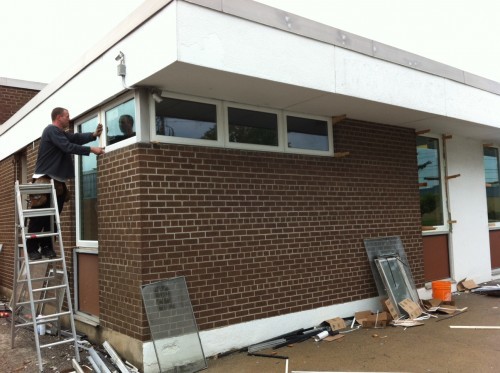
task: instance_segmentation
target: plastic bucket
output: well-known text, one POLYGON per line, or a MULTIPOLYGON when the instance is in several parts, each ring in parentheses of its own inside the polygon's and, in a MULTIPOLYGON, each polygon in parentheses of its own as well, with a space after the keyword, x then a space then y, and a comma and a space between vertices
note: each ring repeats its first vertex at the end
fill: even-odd
POLYGON ((438 299, 444 301, 451 301, 451 282, 449 281, 435 281, 433 282, 432 283, 432 294, 434 299, 438 299))

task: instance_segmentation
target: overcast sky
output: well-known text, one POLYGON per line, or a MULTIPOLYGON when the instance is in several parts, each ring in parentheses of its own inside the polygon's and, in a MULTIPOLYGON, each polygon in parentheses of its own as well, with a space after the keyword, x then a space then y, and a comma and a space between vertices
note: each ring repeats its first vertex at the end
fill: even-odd
MULTIPOLYGON (((500 77, 500 0, 420 0, 416 1, 398 0, 258 0, 263 3, 387 44, 391 45, 499 82, 500 77)), ((28 80, 48 83, 69 68, 81 56, 119 23, 124 18, 138 7, 144 0, 0 0, 0 77, 28 80)))

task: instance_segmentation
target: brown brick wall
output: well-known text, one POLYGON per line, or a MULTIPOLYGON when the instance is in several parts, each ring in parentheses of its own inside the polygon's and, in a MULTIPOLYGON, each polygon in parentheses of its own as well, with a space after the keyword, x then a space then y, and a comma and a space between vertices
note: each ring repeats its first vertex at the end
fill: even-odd
POLYGON ((0 125, 7 121, 13 115, 40 91, 21 88, 12 87, 4 86, 0 85, 0 125))
POLYGON ((407 129, 345 120, 334 128, 336 152, 351 152, 347 158, 336 158, 161 144, 149 145, 141 144, 104 155, 99 162, 99 245, 101 308, 101 324, 139 339, 147 340, 148 334, 140 294, 140 284, 185 275, 199 328, 206 329, 376 296, 377 293, 362 239, 401 235, 417 287, 423 285, 422 247, 414 131, 407 129))

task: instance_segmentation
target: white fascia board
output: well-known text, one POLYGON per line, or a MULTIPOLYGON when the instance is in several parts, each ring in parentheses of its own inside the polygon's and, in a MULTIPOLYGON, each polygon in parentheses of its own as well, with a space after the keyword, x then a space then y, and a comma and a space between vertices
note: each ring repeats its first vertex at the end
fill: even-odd
POLYGON ((20 119, 12 118, 15 123, 9 125, 0 135, 0 161, 39 138, 46 124, 50 123, 50 114, 53 108, 57 106, 68 108, 72 119, 98 106, 126 90, 123 86, 121 77, 117 75, 117 62, 115 58, 121 50, 125 55, 125 61, 127 69, 126 84, 130 86, 144 78, 151 75, 176 61, 177 57, 176 38, 176 2, 172 2, 119 42, 109 49, 52 93, 44 97, 43 90, 37 97, 38 102, 26 113, 20 119))
POLYGON ((450 117, 457 118, 472 122, 484 124, 498 128, 500 128, 500 95, 485 91, 449 80, 445 80, 446 98, 446 115, 450 117))
POLYGON ((335 85, 335 76, 333 68, 335 46, 247 20, 184 2, 178 2, 178 39, 179 61, 191 64, 248 76, 329 92, 333 92, 335 85))
POLYGON ((440 115, 446 115, 445 96, 445 79, 412 69, 337 47, 335 58, 335 68, 337 79, 336 93, 402 107, 440 115))

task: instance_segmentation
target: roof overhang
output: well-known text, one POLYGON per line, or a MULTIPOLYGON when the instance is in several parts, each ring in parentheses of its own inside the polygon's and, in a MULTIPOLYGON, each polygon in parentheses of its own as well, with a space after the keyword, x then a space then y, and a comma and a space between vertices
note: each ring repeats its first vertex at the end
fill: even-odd
POLYGON ((123 83, 116 74, 116 57, 119 52, 124 52, 127 68, 126 84, 133 87, 151 87, 187 94, 317 115, 332 116, 344 115, 353 119, 431 131, 436 134, 450 133, 491 143, 500 143, 500 84, 430 60, 255 2, 239 0, 153 0, 145 3, 94 49, 85 54, 78 65, 50 84, 12 118, 0 127, 0 160, 39 137, 53 106, 67 106, 74 117, 81 115, 124 91, 123 83))

